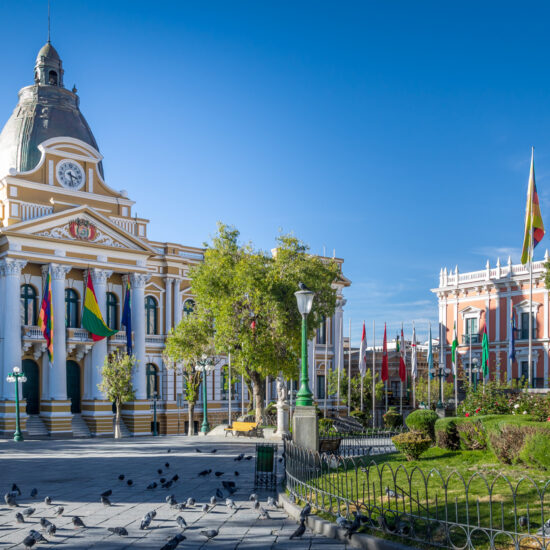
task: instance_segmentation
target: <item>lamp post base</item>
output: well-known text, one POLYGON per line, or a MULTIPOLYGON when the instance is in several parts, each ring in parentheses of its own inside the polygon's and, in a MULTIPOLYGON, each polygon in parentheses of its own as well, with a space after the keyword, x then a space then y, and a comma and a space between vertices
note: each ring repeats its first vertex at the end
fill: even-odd
POLYGON ((292 419, 293 433, 293 443, 298 446, 317 453, 319 445, 318 422, 317 412, 314 406, 307 407, 301 406, 296 406, 292 419))

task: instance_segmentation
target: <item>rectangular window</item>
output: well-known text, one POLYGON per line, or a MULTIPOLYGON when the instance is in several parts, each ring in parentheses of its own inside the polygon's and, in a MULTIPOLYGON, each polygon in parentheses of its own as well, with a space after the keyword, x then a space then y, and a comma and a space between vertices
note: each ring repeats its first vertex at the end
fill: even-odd
POLYGON ((325 376, 323 375, 317 375, 317 399, 324 399, 325 397, 325 376))
POLYGON ((478 322, 478 318, 466 318, 465 323, 465 334, 463 340, 463 344, 475 343, 479 343, 478 322))
POLYGON ((318 327, 317 332, 317 336, 316 343, 320 345, 325 345, 327 342, 327 321, 325 317, 323 316, 322 322, 320 326, 318 327))
MULTIPOLYGON (((524 340, 528 340, 529 336, 529 312, 522 312, 520 316, 521 327, 520 330, 519 338, 524 340)), ((533 315, 532 322, 532 337, 534 338, 536 337, 535 324, 535 320, 533 315)))

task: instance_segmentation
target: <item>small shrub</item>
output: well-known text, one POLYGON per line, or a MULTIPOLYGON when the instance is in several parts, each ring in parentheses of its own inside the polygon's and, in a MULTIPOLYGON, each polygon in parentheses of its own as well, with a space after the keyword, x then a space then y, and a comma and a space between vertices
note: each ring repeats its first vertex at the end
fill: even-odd
POLYGON ((522 450, 519 455, 520 460, 527 465, 535 466, 545 470, 550 470, 550 437, 546 431, 539 430, 527 436, 522 450))
POLYGON ((474 421, 470 422, 462 422, 457 425, 458 435, 459 433, 461 447, 465 450, 483 450, 487 448, 487 437, 485 429, 480 421, 474 421))
POLYGON ((432 444, 432 440, 421 432, 412 431, 400 434, 393 437, 392 440, 397 449, 406 457, 408 461, 415 460, 419 458, 432 444))
POLYGON ((320 419, 318 425, 320 433, 321 432, 329 432, 332 430, 333 426, 334 420, 330 418, 322 418, 320 419))
POLYGON ((522 426, 506 424, 499 427, 499 429, 489 433, 489 442, 491 449, 499 461, 505 464, 512 464, 517 462, 520 458, 520 453, 526 439, 536 432, 535 428, 527 426, 522 426))
POLYGON ((429 410, 424 410, 420 409, 412 412, 406 419, 406 425, 411 430, 422 432, 434 442, 435 442, 435 432, 434 428, 436 422, 439 418, 436 412, 429 410))
POLYGON ((383 415, 384 423, 387 428, 392 429, 397 428, 403 426, 403 419, 402 415, 398 413, 394 407, 390 407, 387 412, 383 415))
POLYGON ((460 439, 457 427, 457 422, 453 419, 439 419, 435 425, 436 445, 442 449, 457 450, 460 448, 460 439))
POLYGON ((350 416, 354 418, 360 422, 364 426, 362 427, 368 428, 370 425, 370 421, 371 417, 370 414, 364 411, 357 410, 353 410, 352 412, 351 410, 350 416))

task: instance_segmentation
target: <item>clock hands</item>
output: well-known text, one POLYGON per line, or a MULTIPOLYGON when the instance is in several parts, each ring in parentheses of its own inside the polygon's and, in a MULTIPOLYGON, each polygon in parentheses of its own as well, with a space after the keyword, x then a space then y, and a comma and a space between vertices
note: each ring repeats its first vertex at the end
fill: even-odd
POLYGON ((71 185, 75 186, 75 181, 76 179, 73 173, 69 170, 66 173, 66 175, 70 178, 71 182, 71 185))

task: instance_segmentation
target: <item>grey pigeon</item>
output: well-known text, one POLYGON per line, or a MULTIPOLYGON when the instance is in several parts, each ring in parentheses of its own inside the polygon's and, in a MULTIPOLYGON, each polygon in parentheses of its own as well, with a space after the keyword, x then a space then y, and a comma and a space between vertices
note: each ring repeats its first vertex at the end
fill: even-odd
POLYGON ((351 523, 346 517, 340 515, 336 518, 336 522, 339 527, 347 529, 351 523))
POLYGON ((389 498, 393 498, 402 499, 403 497, 403 495, 398 493, 386 486, 385 490, 386 494, 389 498))
MULTIPOLYGON (((547 536, 550 535, 550 520, 547 520, 543 525, 537 532, 537 535, 547 536)), ((527 523, 529 523, 529 521, 526 517, 527 523)))
POLYGON ((182 516, 177 516, 176 521, 178 525, 181 529, 185 529, 187 526, 187 524, 185 520, 182 516))
POLYGON ((29 517, 35 512, 35 508, 31 507, 30 507, 23 509, 22 513, 25 517, 29 517))
POLYGON ((167 463, 165 463, 165 467, 168 468, 170 467, 170 465, 167 461, 167 463))
POLYGON ((47 518, 42 517, 39 522, 40 524, 43 528, 47 526, 50 522, 49 521, 47 518))
POLYGON ((204 503, 206 504, 203 504, 202 508, 202 512, 207 513, 209 509, 209 508, 208 504, 204 503))
POLYGON ((175 495, 170 495, 166 500, 166 501, 171 507, 175 507, 178 504, 174 496, 175 495))
POLYGON ((227 498, 225 502, 226 506, 232 510, 235 510, 236 506, 234 500, 229 498, 227 498))
POLYGON ((16 522, 19 523, 24 523, 25 521, 24 516, 20 513, 18 511, 15 515, 16 522))
POLYGON ((215 506, 217 504, 217 500, 215 496, 212 496, 210 500, 210 504, 213 506, 215 506))
POLYGON ((209 540, 210 540, 216 537, 219 533, 220 532, 216 529, 210 529, 208 530, 204 530, 200 532, 200 534, 207 538, 209 540))
POLYGON ((234 474, 237 478, 239 475, 240 475, 238 471, 235 471, 234 474))
POLYGON ((218 487, 216 490, 216 497, 221 499, 222 497, 223 499, 223 493, 218 487))
POLYGON ((128 535, 128 531, 123 527, 109 527, 108 530, 109 531, 114 534, 121 536, 126 536, 128 535))
POLYGON ((246 456, 245 459, 246 460, 248 461, 252 459, 253 458, 252 455, 248 455, 250 456, 246 456))
POLYGON ((306 286, 303 282, 299 282, 298 285, 300 289, 300 290, 305 291, 310 291, 311 289, 306 286))
POLYGON ((256 493, 252 493, 249 498, 249 501, 257 501, 258 499, 258 495, 256 493))
POLYGON ((99 495, 103 497, 108 497, 112 495, 112 490, 110 489, 105 491, 99 495))
POLYGON ((203 452, 199 449, 197 448, 195 449, 197 453, 201 453, 203 452))
POLYGON ((170 453, 171 451, 171 450, 169 447, 167 450, 167 453, 170 453))
POLYGON ((157 487, 157 483, 155 482, 150 483, 147 487, 147 490, 151 490, 157 487))
POLYGON ((111 506, 111 503, 109 499, 105 496, 101 496, 101 503, 105 506, 111 506))
POLYGON ((11 492, 16 492, 18 496, 21 496, 21 491, 17 485, 18 484, 13 483, 11 487, 11 492))
POLYGON ((156 510, 151 510, 151 511, 147 513, 154 519, 155 518, 157 514, 156 510))
POLYGON ((256 500, 255 502, 254 500, 254 508, 255 510, 259 510, 261 506, 260 501, 256 500))
POLYGON ((146 529, 150 526, 152 519, 152 517, 148 514, 147 514, 142 518, 139 529, 141 530, 145 530, 146 529))
POLYGON ((216 471, 215 474, 216 477, 220 477, 220 476, 224 475, 224 472, 218 471, 216 471))
POLYGON ((179 480, 179 476, 180 475, 176 474, 172 477, 171 481, 174 482, 178 481, 179 480))
POLYGON ((207 469, 200 472, 199 472, 198 476, 201 477, 205 477, 205 476, 210 474, 212 471, 211 469, 207 469))
POLYGON ((168 489, 172 486, 173 482, 174 481, 170 480, 162 484, 162 487, 168 489))
POLYGON ((80 517, 76 516, 73 516, 72 518, 72 522, 75 528, 84 528, 85 526, 84 522, 82 521, 80 517))
POLYGON ((36 541, 38 543, 43 542, 48 543, 49 541, 39 532, 35 530, 31 529, 29 532, 29 535, 33 537, 36 541))
POLYGON ((162 475, 163 471, 162 469, 158 469, 157 471, 158 475, 162 475))
POLYGON ((160 483, 163 484, 166 482, 166 478, 162 477, 159 480, 160 483))
POLYGON ((118 477, 119 480, 122 481, 125 479, 125 475, 124 474, 120 474, 118 477))
POLYGON ((187 508, 187 504, 185 503, 179 503, 175 508, 180 511, 182 511, 186 509, 187 508))
POLYGON ((301 511, 300 514, 300 521, 305 520, 307 517, 311 512, 311 507, 310 503, 307 503, 301 511))
POLYGON ((528 526, 529 522, 527 516, 520 516, 518 519, 518 524, 521 526, 519 527, 525 528, 528 526))
POLYGON ((245 456, 244 453, 242 453, 239 455, 235 458, 234 457, 234 461, 241 461, 244 457, 245 456))
POLYGON ((236 486, 235 482, 231 481, 224 481, 226 480, 222 481, 222 486, 230 493, 228 494, 232 494, 236 492, 236 486))
POLYGON ((38 492, 36 488, 34 488, 32 489, 30 494, 31 498, 35 498, 37 496, 38 492))
POLYGON ((11 507, 15 507, 17 506, 16 499, 15 495, 11 493, 6 493, 4 496, 4 500, 7 505, 11 507))
POLYGON ((56 531, 57 528, 56 528, 55 524, 51 523, 50 524, 46 526, 46 530, 47 534, 51 536, 55 535, 56 531))
POLYGON ((305 532, 306 528, 305 524, 305 520, 300 520, 300 523, 298 527, 292 534, 289 538, 292 539, 297 538, 301 538, 302 536, 305 532))
POLYGON ((162 550, 175 550, 179 544, 181 542, 187 538, 185 536, 181 534, 177 534, 177 535, 171 538, 161 549, 162 550))
POLYGON ((212 448, 211 453, 216 453, 217 451, 217 449, 213 449, 212 448))
POLYGON ((187 506, 190 507, 194 506, 196 501, 195 500, 194 498, 190 497, 187 500, 187 506))
POLYGON ((64 507, 63 506, 59 506, 55 509, 54 514, 58 517, 62 515, 64 511, 64 507))
POLYGON ((267 499, 267 506, 272 507, 276 507, 276 504, 273 497, 269 496, 267 499))
POLYGON ((44 503, 47 505, 51 505, 52 501, 52 500, 50 496, 46 496, 44 500, 44 503))
POLYGON ((26 548, 31 548, 36 544, 36 540, 30 535, 29 535, 25 537, 25 538, 22 542, 22 543, 25 547, 26 548))
MULTIPOLYGON (((354 519, 347 527, 345 535, 350 539, 351 539, 352 535, 358 530, 361 525, 361 516, 357 514, 356 514, 354 519)), ((378 520, 382 519, 382 516, 379 516, 378 520)), ((383 525, 380 526, 383 527, 383 525)))
POLYGON ((127 484, 128 486, 132 486, 133 484, 133 480, 129 479, 128 481, 127 479, 127 484))
POLYGON ((262 507, 261 506, 259 510, 260 512, 259 519, 270 519, 270 518, 266 509, 262 507))

